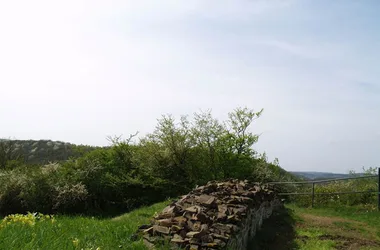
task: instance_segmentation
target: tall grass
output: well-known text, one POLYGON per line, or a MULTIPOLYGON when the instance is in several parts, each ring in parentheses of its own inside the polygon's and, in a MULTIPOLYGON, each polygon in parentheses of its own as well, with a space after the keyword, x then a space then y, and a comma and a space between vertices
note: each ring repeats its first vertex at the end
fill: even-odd
POLYGON ((54 249, 66 249, 70 250, 83 249, 93 250, 118 249, 147 249, 141 241, 132 241, 131 236, 137 229, 141 225, 149 222, 155 212, 162 210, 169 202, 162 202, 154 205, 136 210, 122 216, 111 219, 102 219, 91 217, 69 216, 56 216, 54 222, 49 220, 36 222, 34 226, 18 223, 11 223, 0 229, 0 250, 20 250, 43 249, 49 250, 54 249))

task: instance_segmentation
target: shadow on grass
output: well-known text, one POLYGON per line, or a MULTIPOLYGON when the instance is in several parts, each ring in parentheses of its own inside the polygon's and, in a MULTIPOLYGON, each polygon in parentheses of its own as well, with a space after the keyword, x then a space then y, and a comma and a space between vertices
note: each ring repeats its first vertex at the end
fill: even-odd
POLYGON ((255 239, 249 243, 248 249, 252 249, 267 250, 271 249, 282 250, 297 249, 299 248, 295 241, 296 237, 295 226, 295 222, 294 216, 292 210, 285 208, 281 208, 273 213, 272 216, 265 220, 260 230, 256 234, 255 239))

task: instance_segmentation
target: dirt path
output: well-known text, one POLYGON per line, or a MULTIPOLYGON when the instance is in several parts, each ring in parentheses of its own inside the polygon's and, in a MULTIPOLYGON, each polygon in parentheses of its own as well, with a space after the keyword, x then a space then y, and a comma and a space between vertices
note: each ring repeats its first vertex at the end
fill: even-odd
POLYGON ((346 249, 350 250, 371 249, 380 249, 380 244, 379 240, 380 234, 380 229, 372 227, 363 222, 338 217, 328 216, 322 216, 298 211, 294 212, 289 209, 285 209, 284 211, 280 211, 275 214, 265 222, 262 228, 258 233, 255 242, 252 243, 251 249, 280 249, 278 250, 293 249, 317 250, 324 249, 336 249, 340 250, 346 249))
POLYGON ((296 222, 296 231, 306 231, 312 228, 319 228, 323 234, 319 235, 315 235, 315 237, 322 241, 325 240, 329 240, 335 242, 335 246, 334 249, 346 249, 357 250, 362 248, 369 249, 380 249, 380 243, 377 239, 377 235, 378 229, 369 226, 365 223, 338 217, 323 216, 319 216, 311 214, 300 214, 301 220, 296 222))

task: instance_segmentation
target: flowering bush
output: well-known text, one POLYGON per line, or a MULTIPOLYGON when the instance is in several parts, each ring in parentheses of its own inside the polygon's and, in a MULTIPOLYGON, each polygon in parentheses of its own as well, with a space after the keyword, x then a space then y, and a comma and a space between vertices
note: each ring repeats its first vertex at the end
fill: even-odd
POLYGON ((51 221, 53 224, 55 221, 54 216, 50 215, 46 215, 39 213, 30 213, 30 212, 24 215, 22 214, 12 214, 7 216, 1 221, 0 225, 0 229, 4 228, 9 225, 14 224, 19 224, 33 226, 39 221, 51 221))

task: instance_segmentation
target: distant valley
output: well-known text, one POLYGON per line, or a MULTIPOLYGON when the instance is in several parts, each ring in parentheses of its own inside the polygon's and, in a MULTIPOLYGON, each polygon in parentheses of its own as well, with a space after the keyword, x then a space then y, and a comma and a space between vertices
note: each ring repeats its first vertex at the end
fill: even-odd
POLYGON ((312 172, 304 171, 306 172, 296 171, 288 171, 292 174, 303 179, 311 180, 324 179, 344 178, 351 176, 348 174, 332 173, 324 172, 316 172, 310 171, 312 172))

